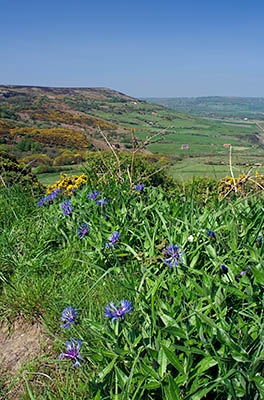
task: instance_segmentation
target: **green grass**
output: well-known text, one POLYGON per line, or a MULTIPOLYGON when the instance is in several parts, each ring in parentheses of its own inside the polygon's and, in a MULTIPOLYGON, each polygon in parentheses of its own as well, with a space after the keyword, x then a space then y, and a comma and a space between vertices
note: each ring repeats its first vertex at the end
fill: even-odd
MULTIPOLYGON (((262 200, 256 197, 220 201, 214 196, 200 199, 194 196, 195 187, 190 188, 190 195, 177 191, 171 196, 160 189, 145 185, 143 192, 129 191, 129 181, 117 184, 114 180, 100 186, 84 186, 71 198, 73 209, 71 215, 63 215, 60 205, 65 198, 60 193, 53 203, 37 207, 38 198, 33 198, 18 187, 2 190, 0 194, 0 219, 1 227, 0 244, 1 272, 0 279, 1 291, 0 300, 1 320, 12 322, 19 318, 30 322, 39 321, 52 341, 52 347, 26 366, 28 373, 21 375, 22 399, 113 400, 148 400, 251 399, 260 400, 264 397, 262 369, 263 346, 263 297, 264 291, 263 268, 263 244, 256 239, 263 234, 262 200), (130 301, 134 309, 121 320, 114 322, 104 316, 104 306, 114 301, 117 306, 122 299, 130 301), (75 338, 83 341, 79 352, 86 361, 80 360, 81 367, 72 368, 73 360, 67 359, 58 362, 59 354, 66 351, 65 342, 75 338), (80 317, 68 330, 60 327, 62 310, 68 306, 76 306, 80 317), (170 257, 163 252, 170 244, 180 246, 183 261, 176 257, 179 264, 169 268, 163 259, 170 257), (102 193, 98 198, 108 198, 106 206, 98 206, 94 200, 88 200, 87 193, 96 188, 102 193), (115 230, 121 234, 114 247, 107 248, 108 238, 115 230), (85 222, 91 229, 81 240, 77 232, 78 226, 85 222), (222 264, 228 268, 227 273, 222 270, 222 264), (208 229, 214 232, 214 236, 207 234, 208 229)), ((10 381, 4 383, 11 390, 10 381)))

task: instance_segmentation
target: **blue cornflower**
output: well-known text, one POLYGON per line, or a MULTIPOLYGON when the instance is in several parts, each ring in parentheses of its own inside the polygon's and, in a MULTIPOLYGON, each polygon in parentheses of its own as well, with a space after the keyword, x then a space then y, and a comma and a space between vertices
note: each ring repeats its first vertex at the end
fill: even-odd
POLYGON ((58 193, 61 190, 58 188, 54 190, 50 193, 50 194, 40 199, 40 200, 37 204, 37 206, 41 206, 45 204, 45 202, 53 202, 53 201, 56 197, 58 193))
POLYGON ((106 246, 108 248, 111 246, 115 246, 115 242, 116 242, 120 235, 118 231, 116 231, 107 239, 111 242, 109 243, 107 243, 106 246))
POLYGON ((74 365, 72 366, 80 366, 80 364, 77 358, 78 358, 84 361, 84 360, 80 354, 81 353, 79 353, 82 342, 76 339, 73 339, 68 342, 66 342, 67 352, 59 354, 59 360, 60 362, 62 358, 71 359, 75 361, 74 365))
POLYGON ((262 242, 262 238, 260 235, 257 239, 258 244, 261 244, 262 242))
POLYGON ((41 206, 44 205, 45 201, 45 197, 41 198, 37 204, 37 206, 41 206))
POLYGON ((94 200, 99 196, 102 194, 97 190, 93 190, 95 191, 90 192, 87 196, 89 200, 94 200))
POLYGON ((77 233, 80 237, 80 239, 83 239, 84 237, 90 230, 89 226, 85 223, 82 223, 79 227, 77 233))
POLYGON ((108 199, 101 199, 103 200, 99 200, 95 203, 98 205, 104 205, 108 203, 108 199))
POLYGON ((225 265, 221 265, 222 272, 224 273, 228 273, 228 269, 225 265))
POLYGON ((105 318, 110 317, 112 318, 112 321, 116 320, 117 318, 120 322, 120 318, 124 319, 124 314, 126 313, 130 313, 130 312, 133 308, 130 302, 126 300, 121 300, 121 306, 120 308, 116 308, 115 303, 113 302, 110 303, 110 305, 106 305, 105 308, 105 318))
POLYGON ((135 190, 138 191, 143 191, 144 187, 144 184, 138 184, 135 186, 135 190))
POLYGON ((75 207, 71 206, 71 201, 65 201, 60 205, 61 207, 61 209, 64 215, 70 215, 72 211, 74 208, 75 207))
POLYGON ((70 329, 69 328, 71 323, 75 324, 76 319, 79 317, 78 313, 75 308, 76 307, 67 307, 63 310, 61 319, 64 323, 65 322, 61 327, 70 329))
POLYGON ((178 266, 179 264, 179 262, 183 262, 185 260, 182 258, 183 254, 179 245, 169 245, 164 252, 164 253, 169 255, 171 256, 167 259, 162 260, 171 268, 174 266, 178 266))
POLYGON ((207 229, 207 234, 210 238, 211 239, 215 238, 215 234, 213 230, 211 230, 207 229))

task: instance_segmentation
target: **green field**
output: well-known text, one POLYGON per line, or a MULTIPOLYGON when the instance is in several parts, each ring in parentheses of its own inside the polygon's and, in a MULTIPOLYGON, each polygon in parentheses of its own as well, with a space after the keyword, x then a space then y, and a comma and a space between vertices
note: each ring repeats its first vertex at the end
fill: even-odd
MULTIPOLYGON (((144 151, 156 154, 163 154, 169 156, 175 165, 171 170, 172 175, 178 177, 178 161, 189 166, 181 169, 181 179, 187 179, 193 174, 204 174, 221 176, 225 174, 229 151, 225 144, 232 144, 234 165, 238 168, 243 168, 247 164, 254 167, 257 163, 262 165, 264 153, 264 141, 263 122, 256 120, 252 121, 218 120, 209 119, 187 115, 157 104, 152 104, 106 89, 73 89, 61 90, 57 88, 41 88, 15 87, 11 89, 0 85, 1 90, 11 96, 0 98, 0 109, 1 113, 0 128, 1 149, 6 149, 22 159, 32 156, 32 152, 37 151, 33 156, 39 157, 39 164, 43 160, 50 166, 63 165, 70 166, 74 164, 76 157, 82 162, 85 158, 85 153, 88 148, 95 151, 108 148, 99 129, 103 129, 110 142, 118 146, 119 151, 132 151, 132 137, 134 133, 139 143, 156 136, 145 145, 144 151), (48 143, 55 121, 51 119, 56 118, 56 127, 61 129, 65 126, 63 118, 67 118, 71 123, 72 133, 77 132, 85 137, 84 141, 73 141, 72 146, 65 142, 63 134, 51 143, 48 143), (9 136, 15 126, 19 128, 18 134, 9 136), (46 89, 54 95, 51 101, 46 95, 46 89), (44 128, 44 136, 38 135, 38 129, 44 128), (183 149, 182 145, 187 145, 190 149, 183 149), (82 115, 79 119, 75 115, 82 115), (97 127, 95 121, 99 121, 97 127)), ((39 178, 45 183, 54 182, 59 174, 45 174, 39 178)), ((261 107, 261 100, 258 106, 261 107)))
POLYGON ((227 97, 211 96, 209 97, 196 97, 184 98, 180 97, 172 98, 151 98, 145 99, 152 103, 159 104, 175 110, 175 111, 203 117, 222 118, 245 119, 243 118, 264 120, 264 98, 254 97, 227 97))

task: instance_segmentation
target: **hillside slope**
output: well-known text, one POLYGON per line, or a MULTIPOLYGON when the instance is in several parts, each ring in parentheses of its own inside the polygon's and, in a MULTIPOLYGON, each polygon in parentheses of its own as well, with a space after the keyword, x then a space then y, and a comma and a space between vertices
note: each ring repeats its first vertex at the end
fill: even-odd
POLYGON ((177 112, 161 105, 147 103, 113 90, 104 88, 58 88, 27 86, 1 85, 0 90, 0 143, 1 147, 13 153, 19 158, 34 165, 56 165, 75 164, 83 161, 87 150, 106 149, 107 145, 103 139, 101 131, 105 134, 118 150, 129 151, 132 147, 132 133, 140 141, 160 133, 143 151, 147 152, 163 154, 178 160, 202 157, 207 157, 206 163, 211 162, 217 156, 217 163, 221 162, 218 157, 226 157, 227 151, 225 144, 232 145, 234 152, 238 154, 241 159, 263 155, 263 131, 254 123, 245 122, 237 124, 231 122, 209 120, 177 112))

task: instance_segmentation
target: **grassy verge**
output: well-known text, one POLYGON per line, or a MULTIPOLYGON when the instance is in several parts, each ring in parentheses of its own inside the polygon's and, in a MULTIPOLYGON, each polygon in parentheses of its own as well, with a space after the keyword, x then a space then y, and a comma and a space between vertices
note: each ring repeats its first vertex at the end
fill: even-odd
POLYGON ((263 259, 262 228, 263 224, 262 201, 256 198, 227 201, 211 200, 205 205, 193 197, 169 196, 161 189, 144 186, 143 190, 129 190, 129 181, 118 184, 113 181, 107 185, 89 187, 85 185, 69 199, 59 193, 52 201, 36 206, 38 199, 30 197, 18 188, 12 188, 1 192, 1 243, 1 295, 0 300, 1 320, 11 323, 19 318, 30 323, 39 323, 52 341, 52 348, 38 357, 20 371, 20 382, 23 389, 20 399, 106 399, 143 400, 172 399, 262 399, 264 394, 263 365, 263 259), (69 322, 69 329, 60 326, 69 322), (77 360, 81 365, 73 367, 77 360))

